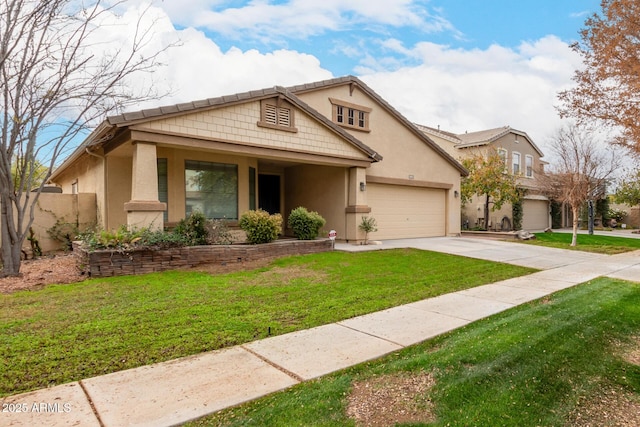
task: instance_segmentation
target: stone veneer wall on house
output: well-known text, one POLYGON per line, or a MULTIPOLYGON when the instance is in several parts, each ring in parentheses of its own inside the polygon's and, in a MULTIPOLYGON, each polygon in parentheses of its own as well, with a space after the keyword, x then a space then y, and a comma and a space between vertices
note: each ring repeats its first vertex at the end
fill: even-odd
POLYGON ((193 267, 204 264, 225 265, 236 264, 268 258, 272 258, 293 255, 323 252, 332 250, 332 242, 328 239, 306 240, 281 240, 271 243, 255 245, 212 245, 174 248, 158 250, 144 249, 138 249, 122 253, 111 250, 101 250, 90 252, 84 250, 79 242, 74 242, 74 254, 76 254, 78 268, 91 277, 104 277, 141 274, 193 267))

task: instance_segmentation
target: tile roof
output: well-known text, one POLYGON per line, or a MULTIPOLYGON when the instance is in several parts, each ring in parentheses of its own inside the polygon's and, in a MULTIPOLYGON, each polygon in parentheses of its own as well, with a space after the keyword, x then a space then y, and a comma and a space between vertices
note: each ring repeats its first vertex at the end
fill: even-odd
POLYGON ((457 169, 465 176, 468 176, 468 171, 438 144, 422 131, 415 124, 409 120, 361 80, 354 76, 350 75, 347 76, 290 87, 288 89, 295 93, 301 93, 336 86, 347 84, 354 84, 375 100, 400 121, 428 146, 434 150, 457 169))
POLYGON ((448 132, 422 125, 415 125, 421 130, 426 133, 438 136, 455 143, 455 148, 464 148, 487 145, 504 136, 510 133, 524 137, 542 158, 544 155, 537 145, 531 139, 526 132, 520 131, 507 126, 472 132, 466 132, 462 134, 456 134, 448 132))

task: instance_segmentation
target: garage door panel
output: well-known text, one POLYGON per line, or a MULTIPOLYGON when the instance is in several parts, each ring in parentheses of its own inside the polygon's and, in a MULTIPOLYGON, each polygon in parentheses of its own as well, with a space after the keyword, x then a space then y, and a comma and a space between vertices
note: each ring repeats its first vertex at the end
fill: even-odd
POLYGON ((547 201, 541 200, 529 200, 525 199, 523 205, 523 215, 522 226, 524 230, 542 230, 549 227, 549 206, 547 201))
POLYGON ((372 238, 381 239, 445 236, 446 211, 445 206, 446 199, 444 190, 394 185, 378 184, 369 184, 367 188, 368 203, 372 210, 370 215, 375 218, 378 225, 378 232, 372 234, 372 238))

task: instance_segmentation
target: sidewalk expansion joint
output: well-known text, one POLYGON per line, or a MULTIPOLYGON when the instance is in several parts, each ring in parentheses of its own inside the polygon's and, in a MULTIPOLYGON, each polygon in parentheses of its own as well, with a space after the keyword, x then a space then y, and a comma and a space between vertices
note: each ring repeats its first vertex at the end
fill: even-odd
POLYGON ((336 325, 343 327, 362 334, 365 335, 370 336, 377 339, 397 345, 403 348, 407 347, 406 345, 396 342, 380 336, 351 327, 341 323, 342 322, 337 322, 336 325))
POLYGON ((89 394, 82 380, 78 381, 78 382, 80 386, 88 401, 92 411, 96 417, 98 422, 101 427, 106 427, 99 414, 90 395, 89 394))
POLYGON ((288 370, 285 368, 275 363, 258 353, 248 348, 241 344, 239 347, 258 358, 269 365, 278 370, 291 377, 300 383, 305 382, 305 379, 293 372, 288 370))

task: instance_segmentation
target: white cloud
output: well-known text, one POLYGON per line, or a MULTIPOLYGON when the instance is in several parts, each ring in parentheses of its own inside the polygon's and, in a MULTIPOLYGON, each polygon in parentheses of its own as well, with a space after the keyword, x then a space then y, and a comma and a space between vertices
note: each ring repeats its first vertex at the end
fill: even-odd
MULTIPOLYGON (((454 132, 474 131, 508 125, 526 132, 545 150, 546 141, 561 124, 555 109, 558 91, 570 85, 574 70, 580 66, 580 58, 563 42, 552 35, 536 41, 522 43, 516 50, 494 45, 486 49, 456 49, 427 42, 406 46, 398 39, 388 39, 379 43, 388 56, 367 53, 354 72, 410 120, 454 132)), ((201 31, 190 27, 181 30, 175 29, 164 9, 153 9, 161 23, 156 39, 160 44, 180 40, 182 45, 167 52, 162 59, 168 65, 153 73, 157 84, 171 85, 174 95, 146 107, 218 96, 279 85, 285 86, 331 78, 332 74, 313 55, 282 49, 267 53, 234 48, 224 51, 201 31)), ((410 10, 411 2, 394 2, 389 9, 410 10)), ((202 0, 185 2, 185 9, 215 2, 202 0)), ((253 7, 272 7, 264 2, 254 1, 253 7)), ((286 4, 302 5, 310 2, 297 0, 286 4)), ((332 5, 335 0, 327 0, 332 5)))
POLYGON ((458 133, 487 129, 508 125, 528 133, 544 151, 548 139, 562 123, 554 107, 557 103, 557 92, 570 84, 573 72, 580 63, 579 57, 563 42, 557 38, 550 36, 533 43, 523 43, 516 51, 495 45, 485 50, 469 50, 453 49, 430 43, 419 43, 412 51, 414 56, 420 58, 422 64, 388 72, 378 72, 361 67, 362 79, 409 119, 418 123, 458 133))
POLYGON ((424 33, 449 31, 458 34, 450 22, 436 13, 429 13, 421 2, 414 0, 336 0, 292 0, 277 3, 266 0, 253 0, 246 2, 237 7, 228 7, 227 2, 211 0, 192 0, 174 1, 154 0, 154 4, 164 9, 175 23, 182 26, 199 28, 231 38, 247 40, 252 39, 267 43, 281 44, 286 38, 302 39, 330 31, 356 29, 363 30, 384 31, 384 26, 417 28, 424 33))
MULTIPOLYGON (((170 44, 179 44, 162 53, 159 59, 165 65, 156 69, 152 74, 140 74, 131 79, 129 83, 132 87, 147 87, 152 85, 161 93, 172 92, 168 97, 138 105, 137 108, 147 108, 161 105, 184 102, 230 94, 280 85, 286 86, 331 78, 333 73, 322 68, 318 59, 312 55, 289 50, 277 50, 266 54, 255 50, 241 51, 235 47, 223 52, 217 44, 200 31, 193 28, 177 30, 162 9, 153 7, 146 11, 144 27, 154 22, 153 33, 147 52, 155 52, 170 44)), ((131 41, 140 14, 147 8, 143 4, 128 9, 120 18, 113 18, 117 23, 102 27, 94 35, 101 40, 104 46, 122 46, 131 41)))

